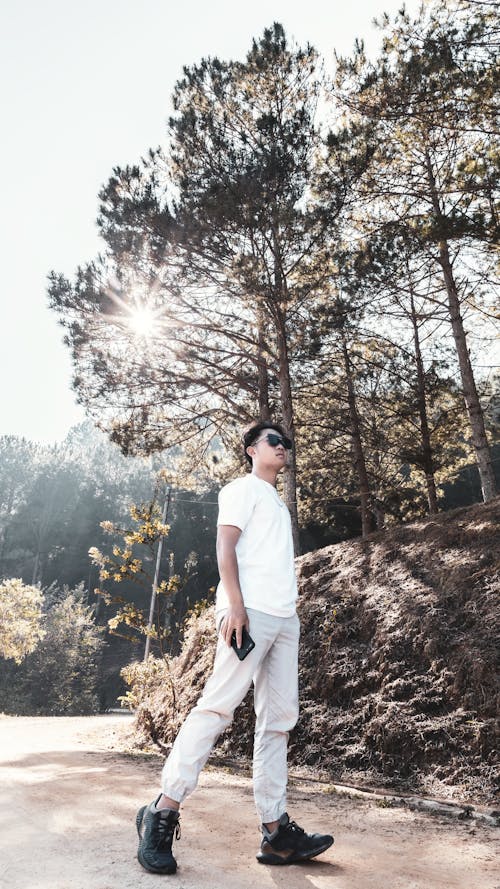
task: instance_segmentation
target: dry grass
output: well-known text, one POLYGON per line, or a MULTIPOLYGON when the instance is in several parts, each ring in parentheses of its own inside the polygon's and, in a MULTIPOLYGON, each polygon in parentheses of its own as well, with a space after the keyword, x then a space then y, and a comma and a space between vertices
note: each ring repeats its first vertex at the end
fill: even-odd
MULTIPOLYGON (((500 560, 500 498, 489 504, 461 509, 360 540, 346 542, 311 553, 298 560, 301 626, 301 717, 290 739, 290 761, 299 765, 311 766, 342 781, 354 781, 459 799, 491 801, 498 786, 498 680, 500 560)), ((190 622, 181 654, 171 665, 175 697, 163 667, 146 686, 138 711, 138 732, 165 747, 171 742, 183 718, 197 698, 212 666, 215 639, 212 610, 190 622)), ((251 692, 219 744, 225 752, 251 755, 253 725, 251 692)))

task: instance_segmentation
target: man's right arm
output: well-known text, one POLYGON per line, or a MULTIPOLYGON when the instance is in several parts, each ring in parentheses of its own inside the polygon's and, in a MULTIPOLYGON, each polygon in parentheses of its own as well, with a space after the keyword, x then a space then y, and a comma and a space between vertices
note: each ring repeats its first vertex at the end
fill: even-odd
POLYGON ((236 552, 236 545, 241 534, 240 528, 230 525, 219 525, 217 531, 217 542, 216 546, 219 574, 229 602, 229 608, 221 624, 220 632, 229 647, 233 630, 236 630, 236 639, 238 647, 241 647, 243 625, 248 629, 249 621, 244 605, 239 580, 238 566, 236 552))

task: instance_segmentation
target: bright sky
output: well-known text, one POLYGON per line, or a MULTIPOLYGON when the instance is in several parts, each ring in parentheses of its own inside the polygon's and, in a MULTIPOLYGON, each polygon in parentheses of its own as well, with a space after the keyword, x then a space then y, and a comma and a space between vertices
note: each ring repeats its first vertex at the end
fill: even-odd
MULTIPOLYGON (((356 37, 363 37, 371 53, 381 40, 371 21, 385 10, 393 14, 401 5, 401 0, 358 0, 354 3, 326 0, 255 0, 237 5, 233 0, 190 0, 168 4, 167 0, 9 0, 3 0, 0 29, 0 82, 2 86, 2 139, 0 145, 2 180, 0 220, 1 270, 0 380, 2 408, 1 434, 18 434, 43 443, 62 440, 71 426, 85 418, 70 387, 72 369, 68 348, 62 343, 63 331, 46 301, 46 275, 51 269, 71 276, 77 265, 93 258, 100 248, 95 222, 98 192, 116 166, 134 162, 150 148, 163 141, 173 85, 182 74, 182 68, 208 55, 243 59, 253 39, 276 20, 301 44, 312 43, 330 63, 334 49, 348 55, 356 37)), ((407 0, 409 11, 417 9, 417 0, 407 0)))

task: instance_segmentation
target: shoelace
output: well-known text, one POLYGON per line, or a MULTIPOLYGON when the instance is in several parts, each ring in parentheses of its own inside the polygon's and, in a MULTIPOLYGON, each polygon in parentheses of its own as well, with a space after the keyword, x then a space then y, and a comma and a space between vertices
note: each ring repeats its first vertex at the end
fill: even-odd
POLYGON ((174 825, 165 818, 159 818, 157 826, 158 834, 158 839, 157 848, 160 848, 173 837, 178 841, 181 837, 181 830, 179 821, 176 821, 174 825))
POLYGON ((305 834, 305 830, 298 825, 295 821, 289 821, 285 829, 286 830, 290 829, 293 833, 294 832, 301 834, 305 834))

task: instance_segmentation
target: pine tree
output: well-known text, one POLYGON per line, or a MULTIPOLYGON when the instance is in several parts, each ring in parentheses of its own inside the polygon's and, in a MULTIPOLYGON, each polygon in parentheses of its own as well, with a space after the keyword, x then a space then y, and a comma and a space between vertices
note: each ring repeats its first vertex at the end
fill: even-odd
POLYGON ((480 255, 482 267, 491 268, 492 246, 498 233, 498 218, 494 199, 499 157, 492 138, 494 64, 488 43, 475 43, 482 30, 476 19, 450 17, 449 6, 438 3, 422 9, 415 22, 402 10, 390 28, 387 17, 383 23, 388 30, 381 57, 375 65, 368 64, 360 46, 352 60, 342 60, 339 66, 338 93, 354 115, 377 123, 377 149, 365 180, 362 206, 369 211, 368 229, 398 226, 419 242, 440 272, 445 289, 449 321, 452 331, 485 501, 494 496, 496 488, 482 410, 471 361, 463 308, 478 306, 478 298, 471 299, 472 276, 463 270, 469 254, 480 255), (478 82, 485 86, 482 95, 477 89, 478 82))

